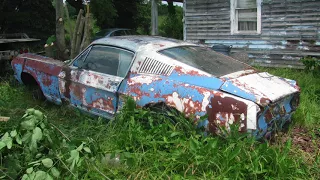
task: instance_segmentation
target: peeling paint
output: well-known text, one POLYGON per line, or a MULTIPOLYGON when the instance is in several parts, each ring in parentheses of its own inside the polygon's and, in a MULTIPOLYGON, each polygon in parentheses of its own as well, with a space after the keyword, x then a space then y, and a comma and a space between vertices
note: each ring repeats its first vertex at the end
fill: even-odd
POLYGON ((187 117, 195 117, 194 121, 211 133, 219 133, 221 128, 230 129, 230 125, 239 124, 239 132, 252 132, 258 137, 262 137, 268 132, 275 131, 274 124, 282 124, 289 121, 295 109, 291 107, 291 102, 299 98, 299 87, 295 81, 278 77, 252 69, 231 73, 219 78, 187 65, 157 53, 159 49, 181 44, 161 39, 160 41, 143 39, 135 38, 127 40, 122 37, 110 41, 102 40, 95 43, 111 45, 124 43, 124 47, 128 47, 132 43, 136 54, 126 78, 91 71, 77 68, 70 64, 69 65, 53 59, 31 54, 24 54, 19 56, 12 61, 12 67, 18 81, 22 82, 21 77, 22 73, 29 73, 37 82, 48 100, 59 104, 63 101, 69 102, 73 106, 96 115, 111 118, 120 110, 124 103, 124 96, 130 96, 135 100, 139 108, 155 103, 163 102, 170 107, 177 109, 187 117), (151 59, 156 59, 156 67, 148 67, 148 63, 144 63, 147 53, 151 59), (167 73, 162 73, 157 68, 165 67, 159 64, 165 64, 168 68, 174 67, 167 73), (198 121, 205 115, 209 117, 202 122, 198 121), (139 72, 143 65, 146 72, 139 72), (275 110, 279 105, 280 111, 275 110))

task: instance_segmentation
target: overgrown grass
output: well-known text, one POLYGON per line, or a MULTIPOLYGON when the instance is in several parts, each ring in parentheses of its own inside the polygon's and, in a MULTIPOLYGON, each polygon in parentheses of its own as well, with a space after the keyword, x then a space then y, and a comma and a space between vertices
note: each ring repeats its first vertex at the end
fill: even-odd
MULTIPOLYGON (((33 108, 38 109, 48 116, 48 121, 62 132, 58 132, 62 138, 68 138, 76 144, 93 139, 97 149, 92 152, 95 156, 94 161, 95 165, 84 163, 77 170, 83 179, 212 179, 317 179, 320 175, 319 157, 306 160, 292 144, 290 139, 285 143, 277 145, 272 145, 267 142, 258 142, 234 131, 228 138, 201 136, 189 120, 175 114, 163 115, 144 109, 136 109, 134 102, 129 100, 121 113, 112 121, 87 116, 74 109, 63 106, 57 106, 47 102, 34 101, 30 92, 22 86, 17 85, 13 86, 6 82, 0 82, 0 116, 11 116, 10 122, 0 122, 0 136, 18 125, 27 108, 33 108), (177 124, 171 124, 172 117, 176 120, 177 124), (119 161, 112 159, 114 157, 120 157, 119 161)), ((302 89, 300 106, 294 117, 297 122, 307 127, 318 126, 319 110, 319 93, 319 80, 308 73, 296 70, 282 70, 264 69, 273 74, 297 80, 302 89)), ((62 173, 62 177, 70 177, 70 172, 65 169, 59 169, 62 173)), ((28 167, 21 167, 22 172, 28 167)))

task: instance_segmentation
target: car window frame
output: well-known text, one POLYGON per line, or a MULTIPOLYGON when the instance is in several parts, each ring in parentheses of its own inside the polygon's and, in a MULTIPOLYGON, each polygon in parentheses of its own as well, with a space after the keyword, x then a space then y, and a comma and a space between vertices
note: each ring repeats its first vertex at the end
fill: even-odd
POLYGON ((120 77, 124 79, 128 75, 129 71, 131 68, 136 58, 137 54, 137 53, 131 50, 124 48, 116 46, 101 44, 94 44, 89 46, 80 53, 74 58, 72 62, 70 62, 69 67, 72 67, 81 70, 85 70, 91 72, 99 73, 101 74, 105 74, 111 76, 120 77), (86 61, 89 54, 94 46, 102 46, 106 47, 113 48, 128 52, 132 54, 133 54, 133 56, 131 60, 130 64, 125 73, 126 74, 125 77, 118 76, 118 68, 117 71, 117 75, 112 75, 107 73, 103 73, 96 71, 80 68, 76 66, 73 65, 75 61, 79 59, 80 56, 88 50, 87 54, 86 54, 84 62, 85 61, 86 61))

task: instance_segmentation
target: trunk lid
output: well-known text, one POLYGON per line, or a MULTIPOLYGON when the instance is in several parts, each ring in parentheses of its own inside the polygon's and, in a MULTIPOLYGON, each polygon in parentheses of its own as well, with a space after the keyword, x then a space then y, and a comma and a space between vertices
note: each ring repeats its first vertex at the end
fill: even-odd
POLYGON ((242 73, 243 75, 236 76, 232 75, 227 75, 220 78, 225 79, 225 83, 219 89, 223 91, 237 96, 253 101, 262 106, 265 106, 271 102, 274 102, 286 96, 299 92, 299 88, 295 85, 295 81, 291 81, 290 84, 288 80, 270 74, 266 72, 259 73, 242 73))

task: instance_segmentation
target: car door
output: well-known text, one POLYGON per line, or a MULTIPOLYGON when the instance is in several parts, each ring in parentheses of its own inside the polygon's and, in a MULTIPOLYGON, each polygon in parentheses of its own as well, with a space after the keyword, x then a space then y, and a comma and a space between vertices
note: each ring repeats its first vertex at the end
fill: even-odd
POLYGON ((61 82, 60 93, 65 95, 66 99, 68 99, 72 105, 94 114, 110 118, 115 114, 118 104, 118 97, 117 90, 127 73, 134 56, 133 52, 120 48, 101 45, 94 45, 86 50, 77 57, 72 64, 60 73, 61 82))

